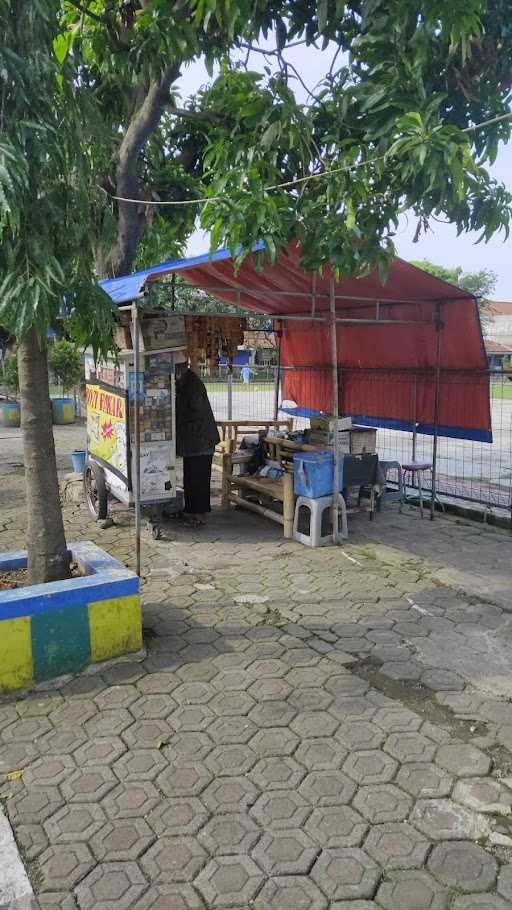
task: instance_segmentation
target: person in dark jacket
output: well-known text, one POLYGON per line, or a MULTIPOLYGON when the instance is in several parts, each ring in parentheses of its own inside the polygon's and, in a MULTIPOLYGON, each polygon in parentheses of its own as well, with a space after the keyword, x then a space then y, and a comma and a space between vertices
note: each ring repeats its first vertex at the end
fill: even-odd
POLYGON ((183 459, 183 476, 185 516, 200 524, 203 516, 211 511, 210 492, 212 463, 215 447, 220 440, 216 424, 205 386, 197 374, 189 369, 187 361, 177 364, 176 371, 176 451, 183 459))

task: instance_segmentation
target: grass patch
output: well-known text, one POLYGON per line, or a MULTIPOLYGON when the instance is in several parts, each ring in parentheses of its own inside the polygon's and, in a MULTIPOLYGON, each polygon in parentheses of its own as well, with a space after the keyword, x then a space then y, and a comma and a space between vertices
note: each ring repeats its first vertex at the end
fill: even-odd
POLYGON ((512 382, 508 381, 505 381, 502 383, 491 384, 491 399, 503 399, 512 400, 512 382))
MULTIPOLYGON (((240 391, 244 393, 255 392, 266 392, 273 391, 275 385, 271 382, 256 382, 246 385, 239 383, 233 383, 233 392, 238 392, 240 391)), ((213 381, 211 382, 206 382, 205 385, 208 392, 223 392, 227 393, 228 386, 226 381, 218 382, 213 381)))

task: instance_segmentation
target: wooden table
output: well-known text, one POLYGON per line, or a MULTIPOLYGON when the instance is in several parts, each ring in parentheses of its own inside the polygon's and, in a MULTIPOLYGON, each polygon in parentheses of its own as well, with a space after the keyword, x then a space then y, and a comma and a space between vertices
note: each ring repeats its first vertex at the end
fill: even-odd
POLYGON ((227 420, 217 421, 217 425, 221 439, 220 445, 224 447, 224 443, 231 440, 237 442, 239 435, 245 435, 252 433, 266 435, 272 429, 276 430, 283 429, 291 432, 293 425, 293 418, 273 420, 251 420, 247 419, 241 420, 227 420))

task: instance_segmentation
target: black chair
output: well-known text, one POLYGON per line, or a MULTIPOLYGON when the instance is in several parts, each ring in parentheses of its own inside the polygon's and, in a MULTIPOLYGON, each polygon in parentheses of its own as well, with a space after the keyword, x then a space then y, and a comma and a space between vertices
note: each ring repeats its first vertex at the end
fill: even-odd
POLYGON ((348 495, 351 488, 358 488, 358 508, 360 505, 363 494, 369 496, 370 502, 370 520, 373 519, 375 508, 375 485, 377 481, 378 463, 378 454, 364 454, 355 455, 345 455, 343 459, 343 472, 342 479, 344 499, 348 506, 348 495))

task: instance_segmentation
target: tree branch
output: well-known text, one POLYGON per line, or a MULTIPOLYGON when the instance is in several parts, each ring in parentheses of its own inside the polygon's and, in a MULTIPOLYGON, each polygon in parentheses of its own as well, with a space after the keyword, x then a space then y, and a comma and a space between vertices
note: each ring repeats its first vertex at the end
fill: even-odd
MULTIPOLYGON (((274 56, 280 53, 277 48, 268 50, 256 47, 252 44, 241 41, 238 43, 238 47, 246 49, 250 52, 259 53, 265 55, 265 54, 274 56)), ((285 45, 281 50, 281 53, 289 49, 299 46, 307 44, 306 38, 285 45)), ((316 48, 315 41, 310 43, 316 48)))
MULTIPOLYGON (((137 168, 139 156, 151 134, 156 128, 169 100, 170 87, 180 74, 179 66, 174 64, 166 69, 161 78, 150 82, 143 102, 133 115, 120 145, 116 173, 116 187, 118 196, 129 198, 139 198, 139 186, 137 168)), ((136 255, 140 232, 138 213, 138 206, 119 201, 118 228, 116 244, 109 257, 108 272, 113 275, 126 274, 131 269, 136 255)))
POLYGON ((284 61, 285 65, 290 68, 295 75, 297 79, 304 89, 309 97, 318 102, 319 100, 312 90, 310 90, 302 78, 295 66, 287 61, 284 61))
POLYGON ((109 24, 110 22, 109 17, 100 15, 93 12, 88 8, 80 3, 79 0, 67 0, 70 4, 82 13, 86 15, 95 21, 104 24, 109 24))
POLYGON ((334 67, 338 56, 342 49, 342 45, 339 45, 333 57, 327 76, 328 80, 332 81, 334 74, 334 67))
POLYGON ((283 53, 288 49, 307 42, 303 41, 298 41, 285 46, 282 50, 276 49, 266 50, 244 42, 239 42, 239 47, 248 50, 248 53, 253 52, 258 53, 266 57, 270 56, 276 58, 287 79, 288 75, 287 70, 291 70, 309 97, 317 101, 319 100, 308 87, 302 78, 299 72, 293 64, 283 58, 283 53))
POLYGON ((178 108, 171 104, 167 104, 164 109, 166 113, 194 121, 218 124, 222 124, 226 121, 221 116, 209 111, 194 111, 194 110, 178 108))

